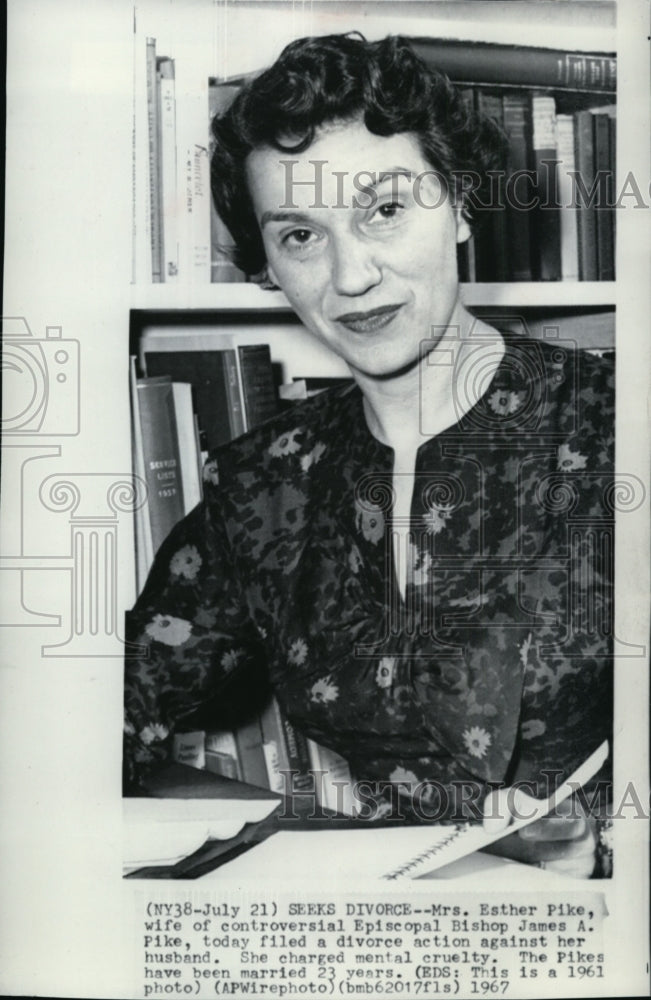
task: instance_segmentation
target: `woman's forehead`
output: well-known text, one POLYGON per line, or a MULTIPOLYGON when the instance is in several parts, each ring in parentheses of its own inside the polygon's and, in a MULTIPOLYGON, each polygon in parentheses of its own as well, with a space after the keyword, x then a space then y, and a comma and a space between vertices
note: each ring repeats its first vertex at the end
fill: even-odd
POLYGON ((269 146, 258 147, 248 155, 246 165, 248 185, 255 203, 270 200, 277 202, 280 195, 284 204, 304 205, 306 201, 316 208, 320 202, 330 204, 342 192, 359 191, 360 187, 389 182, 393 176, 413 177, 431 169, 421 150, 417 139, 412 133, 404 132, 388 136, 379 136, 369 131, 362 121, 341 123, 331 123, 316 130, 314 139, 308 148, 299 153, 279 150, 269 146))

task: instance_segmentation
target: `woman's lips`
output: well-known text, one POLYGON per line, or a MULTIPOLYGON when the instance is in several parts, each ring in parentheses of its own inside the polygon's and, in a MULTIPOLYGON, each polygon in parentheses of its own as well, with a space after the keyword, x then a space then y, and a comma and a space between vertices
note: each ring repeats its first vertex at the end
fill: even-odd
POLYGON ((337 316, 336 321, 352 331, 359 333, 373 332, 389 324, 404 304, 400 303, 381 307, 363 312, 351 312, 337 316))

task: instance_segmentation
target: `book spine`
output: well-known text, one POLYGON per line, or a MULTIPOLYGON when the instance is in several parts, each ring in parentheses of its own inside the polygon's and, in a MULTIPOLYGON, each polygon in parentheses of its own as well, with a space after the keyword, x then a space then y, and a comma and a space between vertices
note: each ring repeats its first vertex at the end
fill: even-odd
POLYGON ((207 731, 205 738, 206 769, 211 771, 236 780, 243 780, 242 772, 234 732, 227 730, 207 731))
POLYGON ((236 351, 232 349, 223 350, 223 368, 226 397, 228 402, 229 420, 231 439, 239 437, 246 429, 240 376, 236 351))
POLYGON ((198 452, 194 412, 192 400, 192 387, 190 383, 172 382, 174 408, 178 437, 181 478, 183 487, 184 513, 189 513, 201 500, 200 456, 198 452))
POLYGON ((205 757, 205 770, 233 780, 241 780, 241 777, 236 759, 227 754, 216 751, 210 751, 206 750, 204 755, 205 757))
POLYGON ((587 91, 614 92, 616 88, 616 59, 614 55, 570 52, 527 46, 417 38, 412 40, 413 48, 425 61, 457 82, 516 85, 587 91))
POLYGON ((574 114, 577 221, 579 261, 579 280, 590 281, 597 281, 597 249, 596 210, 594 204, 593 189, 595 177, 592 111, 578 111, 574 114))
POLYGON ((286 789, 286 781, 285 776, 282 771, 283 766, 282 761, 282 751, 277 741, 273 740, 263 742, 263 751, 267 775, 268 785, 271 790, 285 795, 286 789))
POLYGON ((201 435, 205 435, 206 447, 210 450, 222 444, 228 443, 232 439, 230 407, 227 391, 228 378, 224 371, 224 351, 215 350, 205 351, 188 350, 184 351, 163 351, 145 351, 145 363, 148 375, 169 375, 174 381, 189 382, 193 388, 193 398, 198 418, 201 435))
MULTIPOLYGON (((509 264, 507 248, 506 195, 506 179, 503 171, 498 171, 493 183, 490 194, 490 207, 481 213, 479 224, 475 237, 475 260, 476 280, 482 282, 506 282, 509 278, 509 264)), ((475 93, 475 106, 478 113, 493 120, 500 129, 504 130, 504 118, 502 100, 500 96, 477 89, 475 93)))
POLYGON ((556 281, 561 279, 561 252, 560 209, 557 190, 557 164, 556 109, 554 97, 532 93, 531 101, 533 167, 535 175, 538 203, 533 217, 537 264, 535 276, 538 280, 556 281))
POLYGON ((612 195, 614 186, 611 179, 611 169, 609 116, 605 111, 593 114, 593 130, 595 178, 597 186, 596 219, 597 249, 597 280, 608 281, 614 279, 613 209, 612 195))
POLYGON ((315 783, 316 797, 318 804, 337 813, 352 816, 356 813, 352 791, 352 778, 348 762, 334 751, 308 739, 307 744, 312 769, 315 774, 315 783))
POLYGON ((162 282, 161 262, 163 254, 161 224, 161 193, 158 109, 158 87, 156 57, 156 39, 147 37, 146 45, 147 91, 148 148, 150 216, 151 272, 152 282, 162 282))
POLYGON ((274 380, 270 349, 268 344, 256 344, 238 346, 238 352, 247 429, 255 427, 277 414, 277 395, 274 380))
POLYGON ((285 731, 281 709, 276 699, 272 697, 269 703, 262 712, 260 716, 260 726, 262 734, 264 752, 270 788, 275 791, 285 794, 291 790, 291 778, 288 773, 290 767, 286 744, 285 731))
POLYGON ((291 772, 288 792, 299 793, 306 791, 314 791, 314 777, 312 773, 307 741, 303 734, 297 731, 287 717, 283 714, 282 718, 289 766, 291 772))
POLYGON ((160 140, 159 144, 161 191, 162 265, 162 281, 171 282, 178 280, 179 266, 179 229, 177 175, 176 112, 175 93, 175 75, 174 60, 167 57, 159 57, 157 61, 157 76, 159 88, 159 99, 158 103, 160 140))
MULTIPOLYGON (((152 535, 147 503, 143 502, 136 507, 134 520, 137 591, 141 592, 145 584, 154 556, 152 535)), ((140 480, 145 490, 148 490, 143 446, 139 400, 137 387, 136 358, 130 357, 130 389, 133 468, 134 473, 140 480)))
POLYGON ((207 81, 200 68, 186 61, 179 61, 177 68, 177 134, 179 174, 182 183, 183 205, 180 259, 183 276, 191 284, 207 285, 210 281, 210 201, 209 124, 206 111, 208 104, 207 81))
POLYGON ((207 89, 203 88, 198 105, 197 122, 204 122, 204 128, 198 131, 190 147, 191 175, 191 256, 190 264, 192 280, 205 285, 210 282, 211 262, 211 243, 210 220, 212 200, 210 186, 210 166, 208 125, 205 121, 205 109, 207 102, 207 89))
POLYGON ((561 261, 561 275, 563 280, 578 280, 579 274, 578 253, 577 210, 573 203, 573 189, 572 174, 575 168, 574 137, 574 120, 572 115, 560 113, 557 117, 558 187, 558 199, 561 206, 560 217, 561 261))
POLYGON ((205 736, 205 731, 194 731, 186 733, 176 733, 173 738, 172 753, 172 759, 176 762, 199 769, 204 769, 205 765, 205 750, 204 746, 205 736))
POLYGON ((509 140, 506 186, 506 219, 509 249, 509 276, 512 281, 532 281, 530 226, 530 210, 527 206, 531 204, 532 196, 531 178, 529 174, 529 152, 530 130, 529 101, 527 94, 508 94, 503 97, 504 128, 509 140))
POLYGON ((173 527, 184 515, 178 444, 173 405, 172 387, 170 378, 156 379, 138 379, 137 386, 146 481, 148 488, 148 502, 153 548, 155 553, 173 527))
MULTIPOLYGON (((232 236, 218 214, 211 197, 210 202, 211 261, 211 282, 215 283, 236 282, 244 282, 247 278, 242 271, 233 264, 228 255, 228 248, 233 246, 232 236)), ((223 113, 229 106, 241 87, 235 84, 224 84, 215 79, 211 78, 208 83, 208 109, 210 123, 217 113, 223 113)), ((210 144, 210 153, 211 157, 214 147, 214 141, 211 135, 210 144)))
POLYGON ((616 181, 617 175, 616 170, 617 148, 617 131, 616 118, 612 115, 609 119, 609 153, 610 157, 609 170, 610 189, 609 194, 609 204, 613 206, 611 214, 612 222, 613 269, 613 281, 616 276, 616 222, 617 214, 615 208, 617 193, 616 181))
POLYGON ((269 783, 263 747, 262 736, 258 717, 235 729, 235 739, 242 772, 242 779, 247 783, 263 788, 269 788, 269 783))

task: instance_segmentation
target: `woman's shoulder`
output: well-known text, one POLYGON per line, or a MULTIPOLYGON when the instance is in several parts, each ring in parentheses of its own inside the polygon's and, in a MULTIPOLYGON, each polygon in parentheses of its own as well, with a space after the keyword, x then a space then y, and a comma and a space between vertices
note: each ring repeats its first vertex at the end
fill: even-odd
POLYGON ((537 395, 544 409, 556 410, 560 407, 575 408, 595 405, 602 409, 604 418, 612 416, 614 409, 615 371, 615 351, 585 347, 569 339, 564 339, 560 336, 541 339, 525 335, 514 335, 507 332, 504 336, 506 347, 503 369, 507 378, 537 388, 537 395))
POLYGON ((289 406, 275 416, 230 442, 211 451, 204 466, 204 480, 216 482, 228 473, 233 474, 242 473, 262 465, 277 465, 280 472, 286 459, 296 459, 303 469, 318 459, 324 450, 351 433, 361 412, 359 391, 353 382, 326 389, 317 395, 289 406))

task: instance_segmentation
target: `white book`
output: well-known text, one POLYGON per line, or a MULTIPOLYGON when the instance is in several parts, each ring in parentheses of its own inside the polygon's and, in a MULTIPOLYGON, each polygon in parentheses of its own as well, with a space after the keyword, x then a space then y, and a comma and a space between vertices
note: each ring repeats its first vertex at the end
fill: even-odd
POLYGON ((557 175, 557 188, 558 202, 562 206, 560 215, 561 255, 561 272, 563 280, 579 281, 579 266, 577 210, 573 205, 574 199, 573 194, 574 188, 571 172, 575 170, 575 152, 574 119, 572 115, 560 114, 557 117, 557 154, 558 158, 557 175))
POLYGON ((146 40, 136 33, 134 25, 133 80, 132 137, 132 284, 152 282, 151 208, 150 197, 150 186, 149 109, 147 83, 148 63, 148 52, 156 44, 151 40, 146 40))
POLYGON ((287 782, 285 777, 282 773, 283 765, 287 770, 287 765, 283 763, 283 751, 276 739, 263 742, 262 747, 267 771, 269 786, 270 790, 281 794, 285 794, 287 790, 287 782))
POLYGON ((189 513, 202 499, 201 473, 201 462, 197 439, 195 417, 193 407, 191 383, 173 382, 172 387, 178 439, 181 474, 183 488, 184 512, 189 513))
POLYGON ((348 762, 333 750, 324 746, 308 738, 307 742, 311 768, 315 772, 315 786, 318 803, 324 808, 330 809, 345 815, 354 816, 356 812, 352 790, 352 778, 348 762))
POLYGON ((177 166, 180 192, 179 221, 179 265, 181 282, 192 285, 206 285, 210 283, 211 251, 210 218, 211 206, 208 105, 208 78, 198 62, 180 46, 179 57, 175 58, 176 82, 177 166))
POLYGON ((205 768, 205 752, 204 748, 205 738, 205 731, 193 731, 186 733, 175 733, 173 738, 172 755, 172 759, 176 762, 199 769, 205 768))
POLYGON ((158 96, 160 141, 159 142, 161 190, 162 276, 163 282, 176 282, 179 276, 179 202, 177 178, 176 107, 175 94, 175 73, 174 60, 166 57, 157 59, 159 92, 158 96))
POLYGON ((139 479, 136 495, 139 499, 142 490, 142 501, 136 504, 134 521, 137 589, 139 593, 144 586, 154 557, 153 542, 150 519, 148 513, 146 476, 141 427, 139 401, 137 387, 136 358, 130 357, 130 389, 132 436, 133 474, 139 479))

